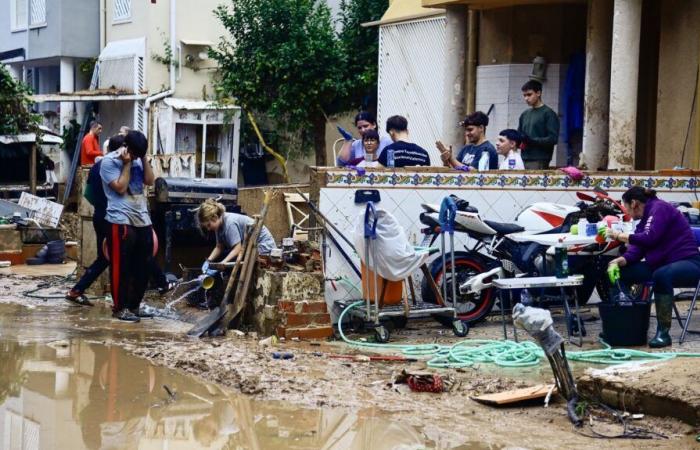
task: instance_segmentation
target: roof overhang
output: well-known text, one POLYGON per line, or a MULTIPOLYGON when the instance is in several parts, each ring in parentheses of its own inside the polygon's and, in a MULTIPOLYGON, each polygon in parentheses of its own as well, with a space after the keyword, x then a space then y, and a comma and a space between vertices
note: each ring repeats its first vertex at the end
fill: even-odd
MULTIPOLYGON (((25 134, 11 135, 0 135, 0 143, 5 145, 19 143, 31 143, 36 142, 36 133, 23 133, 25 134)), ((57 144, 59 145, 63 143, 63 139, 61 137, 48 133, 46 133, 41 136, 41 144, 57 144)))
POLYGON ((379 26, 421 19, 436 16, 443 15, 444 11, 437 9, 426 8, 421 4, 421 0, 394 0, 379 21, 363 23, 362 27, 379 26))
POLYGON ((145 93, 138 93, 128 92, 110 89, 101 89, 95 90, 81 91, 70 93, 36 94, 29 97, 35 103, 52 102, 78 102, 101 101, 132 101, 145 100, 149 95, 145 93))
POLYGON ((426 8, 443 8, 447 6, 458 5, 467 5, 471 9, 492 9, 512 6, 529 5, 555 4, 572 3, 586 3, 586 0, 421 0, 422 6, 426 8))

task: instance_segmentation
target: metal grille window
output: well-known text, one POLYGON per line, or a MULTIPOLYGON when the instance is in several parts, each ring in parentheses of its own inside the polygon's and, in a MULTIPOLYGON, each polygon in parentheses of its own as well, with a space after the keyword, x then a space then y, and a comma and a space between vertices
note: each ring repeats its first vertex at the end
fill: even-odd
POLYGON ((29 25, 32 26, 42 25, 46 23, 46 0, 30 0, 30 21, 29 25))
POLYGON ((378 99, 378 122, 384 124, 388 117, 397 114, 405 116, 408 120, 412 140, 428 151, 432 162, 439 165, 440 156, 434 144, 442 132, 443 73, 445 62, 445 17, 433 18, 381 26, 379 40, 378 99))
POLYGON ((28 0, 10 0, 10 14, 12 22, 11 30, 21 30, 26 29, 27 25, 28 7, 28 0))
POLYGON ((113 21, 116 22, 123 21, 127 20, 131 18, 131 0, 114 0, 114 6, 113 21))

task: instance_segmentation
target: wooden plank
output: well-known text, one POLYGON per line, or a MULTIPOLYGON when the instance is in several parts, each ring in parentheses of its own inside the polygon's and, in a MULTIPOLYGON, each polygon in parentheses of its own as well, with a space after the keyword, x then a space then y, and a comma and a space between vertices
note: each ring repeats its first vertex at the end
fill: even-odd
POLYGON ((29 176, 30 192, 32 195, 36 195, 37 181, 37 148, 36 144, 32 144, 30 152, 30 166, 29 170, 30 170, 29 176))
POLYGON ((473 400, 488 405, 503 405, 541 398, 545 398, 550 390, 554 387, 553 393, 557 392, 556 388, 552 385, 537 385, 535 386, 496 393, 469 397, 473 400))

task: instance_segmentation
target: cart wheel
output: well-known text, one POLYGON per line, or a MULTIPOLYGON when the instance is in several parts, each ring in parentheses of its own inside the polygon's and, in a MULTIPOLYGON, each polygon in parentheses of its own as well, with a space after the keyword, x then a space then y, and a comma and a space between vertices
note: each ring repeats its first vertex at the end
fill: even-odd
POLYGON ((460 337, 464 337, 468 334, 469 330, 469 325, 465 322, 461 320, 457 319, 452 322, 452 326, 453 332, 456 336, 460 337))
POLYGON ((375 338, 377 342, 382 343, 386 343, 388 342, 390 337, 390 332, 385 326, 381 325, 375 328, 375 338))

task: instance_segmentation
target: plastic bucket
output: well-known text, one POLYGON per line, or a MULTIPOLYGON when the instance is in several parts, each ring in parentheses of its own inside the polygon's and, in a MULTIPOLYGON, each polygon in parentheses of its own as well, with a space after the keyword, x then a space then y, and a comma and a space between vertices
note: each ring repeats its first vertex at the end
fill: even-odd
MULTIPOLYGON (((381 297, 383 292, 383 299, 380 298, 380 307, 385 306, 393 306, 401 303, 403 299, 403 281, 389 281, 379 275, 377 282, 377 288, 381 297)), ((362 285, 363 297, 374 300, 374 273, 365 266, 364 263, 361 263, 362 285)))
POLYGON ((616 303, 618 302, 609 303, 604 302, 598 304, 604 338, 605 342, 612 346, 641 346, 647 344, 651 302, 616 303))

